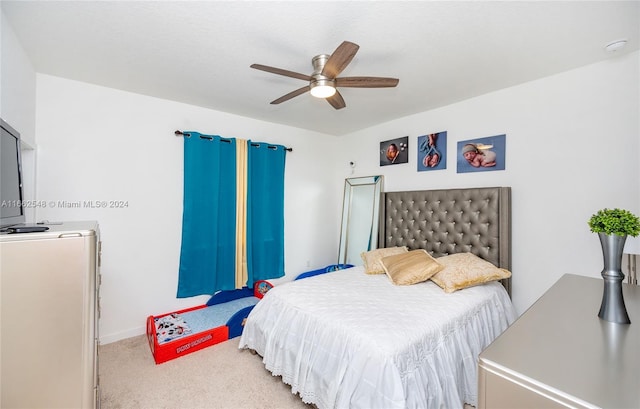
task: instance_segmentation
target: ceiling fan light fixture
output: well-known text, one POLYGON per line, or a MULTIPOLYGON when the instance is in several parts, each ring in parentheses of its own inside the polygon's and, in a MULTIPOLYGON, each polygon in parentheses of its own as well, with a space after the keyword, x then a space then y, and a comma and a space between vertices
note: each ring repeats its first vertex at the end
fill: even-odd
POLYGON ((374 88, 393 87, 397 86, 399 80, 395 78, 361 76, 357 77, 338 77, 352 60, 359 48, 357 44, 347 41, 343 41, 332 54, 323 54, 317 55, 311 60, 314 70, 311 76, 287 70, 260 64, 251 64, 250 68, 256 69, 309 82, 304 86, 286 94, 269 103, 276 105, 308 92, 314 97, 324 99, 336 110, 345 108, 346 104, 337 87, 368 88, 374 88))
POLYGON ((317 98, 328 98, 332 96, 336 93, 336 89, 333 81, 324 79, 320 79, 315 81, 310 84, 310 91, 311 95, 317 98))

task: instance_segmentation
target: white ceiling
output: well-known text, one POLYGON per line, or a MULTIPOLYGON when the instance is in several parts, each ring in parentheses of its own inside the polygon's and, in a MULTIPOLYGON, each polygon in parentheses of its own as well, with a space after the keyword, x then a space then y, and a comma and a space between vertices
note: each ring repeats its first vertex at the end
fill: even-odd
POLYGON ((37 72, 115 88, 334 135, 340 135, 514 85, 638 50, 640 42, 640 1, 503 1, 228 1, 2 1, 1 7, 37 72), (368 89, 340 88, 347 107, 336 111, 327 102, 304 94, 277 106, 268 102, 305 85, 304 81, 250 69, 253 62, 307 74, 312 73, 311 58, 319 53, 331 53, 344 39, 361 45, 358 54, 340 76, 380 76, 400 78, 397 88, 368 89), (622 38, 629 39, 626 48, 613 54, 604 50, 605 43, 622 38))

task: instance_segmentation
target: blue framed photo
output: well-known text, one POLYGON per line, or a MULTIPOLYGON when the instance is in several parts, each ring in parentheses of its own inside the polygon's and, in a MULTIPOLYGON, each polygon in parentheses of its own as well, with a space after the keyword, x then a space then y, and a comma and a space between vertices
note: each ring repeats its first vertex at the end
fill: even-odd
POLYGON ((506 134, 493 136, 457 142, 457 173, 480 172, 503 170, 505 169, 505 156, 506 134))
POLYGON ((447 149, 447 131, 442 131, 444 132, 433 133, 421 136, 418 137, 417 144, 417 172, 424 171, 446 169, 447 149))

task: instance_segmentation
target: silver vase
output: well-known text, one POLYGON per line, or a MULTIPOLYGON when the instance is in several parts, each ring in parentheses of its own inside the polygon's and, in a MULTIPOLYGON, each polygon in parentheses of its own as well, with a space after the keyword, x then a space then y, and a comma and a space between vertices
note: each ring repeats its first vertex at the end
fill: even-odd
POLYGON ((611 322, 621 324, 631 324, 625 305, 622 290, 622 282, 625 276, 621 268, 624 245, 627 237, 611 234, 598 233, 602 248, 604 260, 604 268, 601 274, 604 282, 603 298, 598 316, 602 319, 611 322))

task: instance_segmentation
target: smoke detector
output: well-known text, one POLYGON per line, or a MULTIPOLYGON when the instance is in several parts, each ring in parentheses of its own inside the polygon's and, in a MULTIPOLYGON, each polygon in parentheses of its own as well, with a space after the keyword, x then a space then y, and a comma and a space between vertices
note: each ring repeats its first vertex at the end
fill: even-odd
POLYGON ((625 47, 626 43, 627 43, 627 39, 620 39, 611 42, 605 45, 604 49, 608 52, 615 52, 620 50, 625 47))

